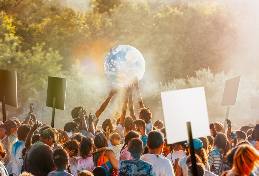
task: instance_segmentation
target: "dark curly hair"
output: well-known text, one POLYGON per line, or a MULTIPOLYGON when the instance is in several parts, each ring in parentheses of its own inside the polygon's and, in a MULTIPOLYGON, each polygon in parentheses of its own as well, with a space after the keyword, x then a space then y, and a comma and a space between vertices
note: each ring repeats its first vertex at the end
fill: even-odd
POLYGON ((79 110, 84 108, 83 107, 83 106, 80 105, 75 107, 74 108, 71 112, 71 115, 73 119, 76 119, 79 115, 79 110))
POLYGON ((225 134, 221 133, 217 133, 216 137, 214 139, 214 145, 219 149, 223 150, 223 155, 225 156, 229 149, 229 142, 225 134))
POLYGON ((141 108, 139 111, 139 115, 140 119, 143 119, 144 120, 146 124, 148 124, 152 117, 152 115, 151 111, 147 108, 141 108))
POLYGON ((80 145, 80 156, 84 159, 88 157, 91 151, 93 144, 93 139, 89 137, 83 137, 80 145))
POLYGON ((69 149, 69 151, 74 150, 76 156, 78 153, 80 143, 76 140, 69 140, 71 141, 67 141, 67 142, 63 144, 63 147, 69 149))

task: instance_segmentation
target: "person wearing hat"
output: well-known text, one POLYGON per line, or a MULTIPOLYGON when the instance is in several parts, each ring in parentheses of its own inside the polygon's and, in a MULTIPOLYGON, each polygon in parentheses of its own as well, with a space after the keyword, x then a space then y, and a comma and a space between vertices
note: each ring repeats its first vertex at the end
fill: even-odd
POLYGON ((133 160, 125 160, 120 162, 119 167, 119 176, 126 176, 139 175, 152 176, 154 175, 152 167, 152 165, 140 159, 141 153, 143 150, 143 142, 138 138, 134 138, 130 140, 129 145, 128 151, 130 152, 133 158, 133 160))
POLYGON ((6 149, 6 156, 3 160, 3 161, 8 172, 8 174, 12 174, 12 170, 11 155, 11 149, 14 143, 18 140, 17 133, 17 127, 16 123, 12 120, 7 120, 4 124, 6 136, 2 139, 2 143, 4 148, 5 151, 6 149))
POLYGON ((53 171, 55 170, 55 166, 53 160, 53 153, 51 149, 51 147, 55 142, 55 135, 54 131, 50 128, 47 128, 41 132, 40 141, 33 144, 29 149, 25 157, 23 166, 23 170, 38 176, 47 176, 49 172, 53 171))
MULTIPOLYGON (((204 148, 203 149, 203 144, 201 140, 199 139, 193 139, 194 150, 195 154, 199 156, 201 160, 203 165, 204 165, 207 170, 209 170, 208 159, 207 153, 206 152, 204 148)), ((186 176, 188 175, 188 165, 186 164, 187 158, 187 156, 181 158, 178 163, 177 170, 177 176, 181 175, 186 176)), ((189 145, 189 143, 185 143, 185 145, 189 145)), ((189 151, 189 148, 188 149, 189 151)), ((190 151, 189 152, 190 154, 190 151)))

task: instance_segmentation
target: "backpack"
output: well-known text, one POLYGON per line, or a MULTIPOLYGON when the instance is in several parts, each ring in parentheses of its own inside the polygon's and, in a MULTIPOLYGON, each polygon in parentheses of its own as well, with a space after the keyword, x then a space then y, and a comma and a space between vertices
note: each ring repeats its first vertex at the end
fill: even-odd
POLYGON ((106 176, 109 176, 111 172, 110 172, 112 167, 110 162, 109 160, 105 155, 106 150, 104 150, 102 154, 99 158, 97 162, 97 166, 100 166, 104 168, 106 173, 106 176))
POLYGON ((216 174, 219 175, 220 175, 225 171, 230 170, 230 168, 225 161, 223 157, 218 150, 216 150, 218 155, 219 155, 221 159, 221 163, 220 164, 219 169, 216 169, 212 164, 212 170, 211 171, 216 174))

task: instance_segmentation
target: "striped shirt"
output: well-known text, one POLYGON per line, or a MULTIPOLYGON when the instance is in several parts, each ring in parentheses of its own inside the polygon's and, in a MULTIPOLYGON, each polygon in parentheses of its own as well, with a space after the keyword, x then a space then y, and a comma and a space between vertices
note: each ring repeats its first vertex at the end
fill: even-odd
POLYGON ((208 161, 211 166, 212 164, 212 169, 211 171, 215 173, 216 172, 218 171, 221 163, 221 159, 220 152, 219 153, 218 149, 216 149, 212 151, 209 153, 208 161))

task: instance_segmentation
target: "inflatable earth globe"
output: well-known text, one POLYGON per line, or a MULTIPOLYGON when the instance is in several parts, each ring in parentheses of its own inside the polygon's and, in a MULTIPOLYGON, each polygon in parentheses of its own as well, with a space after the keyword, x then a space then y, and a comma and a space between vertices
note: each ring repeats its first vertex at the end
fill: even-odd
POLYGON ((145 61, 141 53, 135 48, 131 46, 127 45, 119 45, 113 48, 106 54, 104 64, 104 70, 106 78, 110 81, 113 85, 121 87, 126 87, 136 76, 139 80, 143 77, 145 70, 145 61))

